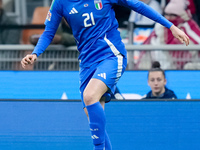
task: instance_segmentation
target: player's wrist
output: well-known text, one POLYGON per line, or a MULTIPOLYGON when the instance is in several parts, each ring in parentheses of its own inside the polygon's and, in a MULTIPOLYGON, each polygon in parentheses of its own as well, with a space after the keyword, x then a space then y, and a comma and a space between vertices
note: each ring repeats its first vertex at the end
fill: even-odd
POLYGON ((169 29, 172 30, 170 29, 174 28, 174 26, 173 23, 169 29))
POLYGON ((172 31, 176 29, 176 27, 173 23, 172 26, 170 28, 171 32, 172 31))
POLYGON ((34 53, 30 55, 35 55, 37 59, 37 56, 38 58, 37 54, 34 53))

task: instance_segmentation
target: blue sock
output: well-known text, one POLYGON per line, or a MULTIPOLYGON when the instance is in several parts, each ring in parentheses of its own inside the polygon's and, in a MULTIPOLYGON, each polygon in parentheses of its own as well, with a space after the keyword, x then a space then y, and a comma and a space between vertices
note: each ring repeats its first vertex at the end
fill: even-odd
POLYGON ((100 103, 101 102, 96 102, 98 103, 95 103, 91 105, 86 106, 88 112, 89 118, 90 131, 91 131, 93 142, 95 149, 96 150, 104 150, 105 146, 105 122, 106 124, 105 118, 105 114, 103 109, 100 103))
POLYGON ((112 150, 112 146, 108 135, 106 131, 105 132, 105 150, 112 150))

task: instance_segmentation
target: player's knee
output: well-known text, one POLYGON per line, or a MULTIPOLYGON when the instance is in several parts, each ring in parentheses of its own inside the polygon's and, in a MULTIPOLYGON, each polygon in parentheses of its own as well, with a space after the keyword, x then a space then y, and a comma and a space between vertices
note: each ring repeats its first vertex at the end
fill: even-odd
POLYGON ((91 92, 84 92, 83 94, 83 98, 86 105, 90 105, 95 103, 96 102, 98 101, 96 100, 95 99, 95 94, 94 94, 91 92))

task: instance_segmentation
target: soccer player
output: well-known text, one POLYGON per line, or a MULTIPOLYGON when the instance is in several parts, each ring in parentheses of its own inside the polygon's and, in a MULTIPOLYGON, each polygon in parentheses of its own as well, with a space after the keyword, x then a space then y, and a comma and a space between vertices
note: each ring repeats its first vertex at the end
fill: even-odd
POLYGON ((171 90, 166 87, 167 80, 166 79, 164 69, 163 71, 160 67, 160 63, 158 61, 154 61, 156 62, 153 62, 152 67, 149 71, 148 76, 148 84, 151 88, 151 89, 143 99, 177 99, 177 97, 175 93, 171 90))
POLYGON ((117 29, 118 25, 113 8, 114 4, 125 6, 153 20, 158 22, 171 30, 174 36, 187 45, 189 44, 189 39, 187 35, 162 16, 151 8, 142 2, 137 0, 94 0, 89 1, 85 0, 53 0, 45 22, 46 27, 44 32, 41 36, 33 52, 22 59, 21 63, 24 69, 30 64, 33 64, 39 55, 44 52, 47 47, 51 42, 55 34, 62 17, 64 17, 71 28, 77 44, 77 47, 80 53, 79 57, 80 65, 80 86, 81 96, 85 109, 84 109, 89 118, 89 123, 95 150, 112 150, 111 145, 105 128, 106 120, 104 110, 104 104, 110 100, 110 93, 114 93, 117 82, 124 72, 127 64, 127 56, 124 44, 122 43, 119 31, 117 29))

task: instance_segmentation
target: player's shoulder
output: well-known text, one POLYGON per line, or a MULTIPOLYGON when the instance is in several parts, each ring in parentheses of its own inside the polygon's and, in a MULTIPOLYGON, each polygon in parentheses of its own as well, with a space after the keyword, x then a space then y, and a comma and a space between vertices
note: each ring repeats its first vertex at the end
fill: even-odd
POLYGON ((51 7, 55 5, 58 5, 63 4, 63 0, 52 0, 50 8, 51 7))
MULTIPOLYGON (((62 5, 67 4, 67 2, 63 3, 65 2, 62 2, 66 0, 52 0, 50 7, 50 12, 53 12, 55 10, 59 11, 57 10, 61 11, 64 6, 62 5)), ((69 0, 67 0, 67 1, 68 1, 69 0)))
POLYGON ((117 4, 119 0, 102 0, 104 1, 108 1, 110 3, 117 4))

